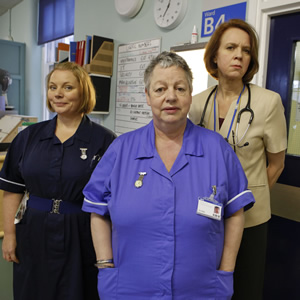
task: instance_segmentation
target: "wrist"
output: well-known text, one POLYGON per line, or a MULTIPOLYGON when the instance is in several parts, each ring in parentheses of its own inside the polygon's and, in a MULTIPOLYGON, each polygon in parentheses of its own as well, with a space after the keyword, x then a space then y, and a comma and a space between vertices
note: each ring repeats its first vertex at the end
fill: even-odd
POLYGON ((230 272, 234 272, 234 269, 230 268, 219 268, 219 271, 230 272))
POLYGON ((102 265, 95 264, 95 265, 98 269, 113 268, 115 267, 114 264, 100 264, 102 265))
POLYGON ((11 232, 12 231, 5 231, 4 229, 4 236, 8 238, 16 238, 16 232, 15 231, 11 232))
POLYGON ((99 259, 101 260, 97 260, 95 264, 96 267, 101 268, 113 268, 114 266, 114 264, 113 259, 99 259))

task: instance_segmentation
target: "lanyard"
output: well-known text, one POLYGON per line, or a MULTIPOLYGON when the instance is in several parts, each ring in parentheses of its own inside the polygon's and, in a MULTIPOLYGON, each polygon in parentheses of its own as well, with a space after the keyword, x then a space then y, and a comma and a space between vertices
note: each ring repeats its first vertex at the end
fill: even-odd
MULTIPOLYGON (((241 97, 242 93, 244 92, 245 86, 244 84, 243 89, 240 94, 237 101, 233 115, 226 139, 229 140, 230 133, 232 129, 233 124, 237 111, 241 97)), ((216 101, 217 89, 214 96, 214 131, 216 131, 216 101)))

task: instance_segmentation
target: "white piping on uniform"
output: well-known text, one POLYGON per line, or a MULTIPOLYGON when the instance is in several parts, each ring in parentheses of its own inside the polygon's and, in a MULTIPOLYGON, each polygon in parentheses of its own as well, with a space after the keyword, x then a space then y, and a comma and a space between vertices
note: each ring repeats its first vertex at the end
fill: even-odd
POLYGON ((25 184, 21 184, 16 182, 10 181, 0 177, 0 181, 1 180, 5 182, 17 185, 25 187, 25 184))
POLYGON ((107 203, 103 203, 93 202, 89 200, 86 198, 84 198, 84 201, 90 203, 94 205, 107 206, 108 204, 107 203))
POLYGON ((232 202, 237 198, 241 196, 246 193, 252 193, 251 190, 247 190, 245 191, 244 191, 241 193, 235 196, 235 197, 228 201, 226 205, 224 206, 226 206, 232 202))

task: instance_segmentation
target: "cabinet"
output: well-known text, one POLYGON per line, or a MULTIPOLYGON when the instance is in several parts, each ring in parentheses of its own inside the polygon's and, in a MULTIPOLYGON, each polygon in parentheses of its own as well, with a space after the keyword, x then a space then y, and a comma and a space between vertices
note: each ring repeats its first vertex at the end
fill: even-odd
POLYGON ((109 76, 100 75, 96 74, 90 74, 96 93, 96 104, 92 114, 109 114, 110 95, 111 81, 111 77, 109 76))

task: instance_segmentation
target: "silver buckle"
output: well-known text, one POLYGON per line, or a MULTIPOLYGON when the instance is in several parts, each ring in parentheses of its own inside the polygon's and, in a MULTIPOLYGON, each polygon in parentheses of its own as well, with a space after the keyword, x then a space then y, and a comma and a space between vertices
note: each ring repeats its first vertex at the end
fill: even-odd
POLYGON ((60 206, 60 203, 63 201, 58 199, 53 199, 53 203, 52 210, 50 213, 60 214, 59 210, 60 206))

